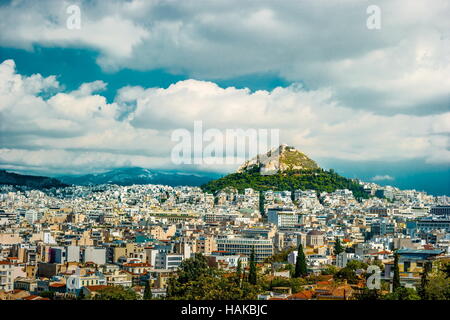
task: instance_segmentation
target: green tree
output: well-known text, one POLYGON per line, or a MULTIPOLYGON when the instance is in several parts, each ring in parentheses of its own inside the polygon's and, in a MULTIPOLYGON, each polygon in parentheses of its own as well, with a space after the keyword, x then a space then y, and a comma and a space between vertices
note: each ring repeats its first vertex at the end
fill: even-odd
POLYGON ((289 275, 292 277, 294 276, 295 272, 295 266, 292 264, 288 264, 290 263, 283 265, 281 269, 278 271, 289 271, 289 275))
POLYGON ((339 280, 347 280, 348 283, 355 284, 358 282, 358 278, 354 270, 350 268, 346 267, 341 269, 334 275, 334 279, 339 280))
POLYGON ((432 268, 432 264, 430 261, 426 261, 423 267, 423 271, 421 275, 421 283, 419 289, 418 287, 418 292, 421 298, 425 300, 426 300, 427 297, 426 290, 427 283, 429 282, 428 277, 428 275, 432 268))
POLYGON ((448 273, 448 269, 450 264, 449 262, 442 264, 437 262, 437 267, 435 271, 429 273, 429 277, 427 277, 427 281, 425 285, 424 292, 423 294, 425 299, 430 300, 450 300, 450 278, 448 273))
POLYGON ((450 262, 446 262, 442 267, 442 272, 444 272, 446 278, 450 278, 450 262))
POLYGON ((248 278, 248 282, 251 284, 256 285, 257 281, 257 272, 256 265, 255 250, 253 246, 250 257, 250 266, 248 278))
POLYGON ((337 237, 335 238, 334 253, 336 256, 341 253, 344 252, 344 249, 339 238, 337 237))
POLYGON ((98 291, 98 293, 94 298, 94 300, 137 300, 138 298, 136 292, 129 288, 126 288, 122 286, 109 286, 107 287, 102 289, 98 291))
POLYGON ((242 273, 242 266, 241 259, 238 259, 237 267, 236 272, 237 285, 239 286, 241 285, 242 273))
POLYGON ((327 265, 321 272, 322 275, 333 275, 337 273, 338 272, 338 268, 336 266, 332 265, 327 265))
POLYGON ((393 290, 394 292, 399 288, 401 287, 400 281, 399 264, 398 266, 399 260, 399 256, 397 252, 395 252, 394 257, 394 266, 393 285, 393 290))
POLYGON ((206 260, 203 256, 199 255, 183 261, 176 273, 169 280, 167 292, 167 299, 200 300, 229 300, 256 299, 257 295, 261 290, 258 284, 254 285, 248 282, 243 281, 240 286, 236 284, 237 275, 232 275, 226 274, 221 270, 207 265, 206 260))
POLYGON ((83 290, 81 290, 77 297, 77 300, 84 300, 89 298, 87 297, 86 297, 83 290))
POLYGON ((416 291, 412 288, 399 287, 393 292, 388 294, 383 298, 386 300, 420 300, 420 297, 416 291))
POLYGON ((259 195, 259 210, 262 217, 266 216, 265 215, 265 198, 262 190, 261 192, 260 190, 259 195))
POLYGON ((185 259, 180 265, 178 275, 178 281, 181 283, 186 283, 193 280, 197 279, 201 275, 207 273, 211 273, 212 269, 209 268, 208 263, 205 257, 200 253, 196 253, 193 258, 189 259, 185 259))
POLYGON ((306 259, 301 242, 300 243, 298 249, 298 251, 296 261, 294 276, 296 278, 303 277, 307 275, 307 268, 306 259))
POLYGON ((279 262, 287 262, 288 256, 291 252, 295 251, 295 246, 291 246, 293 247, 289 247, 282 250, 265 259, 264 262, 268 263, 279 262))
POLYGON ((376 289, 373 289, 365 288, 359 292, 355 295, 357 300, 380 300, 382 299, 382 295, 380 290, 376 289))
POLYGON ((346 267, 356 271, 358 269, 362 269, 366 270, 368 267, 369 266, 365 263, 361 261, 355 260, 351 260, 347 263, 346 267))
POLYGON ((384 269, 384 264, 379 260, 378 259, 374 259, 371 263, 371 265, 375 265, 379 267, 382 272, 384 269))
POLYGON ((151 300, 152 298, 152 293, 151 289, 150 280, 146 281, 144 292, 143 299, 146 300, 151 300))

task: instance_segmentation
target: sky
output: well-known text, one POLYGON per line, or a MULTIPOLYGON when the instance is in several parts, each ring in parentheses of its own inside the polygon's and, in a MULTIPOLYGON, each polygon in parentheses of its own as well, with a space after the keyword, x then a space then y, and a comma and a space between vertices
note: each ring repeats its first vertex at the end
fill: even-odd
POLYGON ((192 133, 195 121, 202 121, 204 129, 278 129, 281 142, 294 146, 326 168, 333 168, 345 176, 411 189, 424 190, 437 195, 450 193, 450 2, 443 0, 428 1, 302 0, 271 1, 199 0, 60 1, 44 0, 39 1, 9 0, 0 3, 0 167, 17 172, 52 175, 93 173, 126 166, 203 171, 231 172, 239 165, 174 164, 170 155, 176 143, 171 138, 174 131, 185 128, 192 133), (80 9, 80 29, 68 28, 74 12, 66 10, 73 5, 80 9), (371 4, 379 9, 379 29, 369 29, 367 22, 372 17, 371 4))

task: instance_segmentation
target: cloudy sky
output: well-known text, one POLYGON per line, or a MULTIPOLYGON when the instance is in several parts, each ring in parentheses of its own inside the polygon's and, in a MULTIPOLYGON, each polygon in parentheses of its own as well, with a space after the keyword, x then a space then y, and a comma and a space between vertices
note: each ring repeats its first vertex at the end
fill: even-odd
MULTIPOLYGON (((14 171, 49 175, 91 173, 118 167, 176 168, 169 157, 176 142, 171 141, 171 132, 182 127, 192 131, 195 120, 202 120, 204 128, 231 129, 235 128, 279 129, 281 142, 295 146, 327 168, 333 168, 347 176, 440 194, 450 193, 450 2, 445 0, 398 1, 332 0, 241 1, 223 0, 36 1, 11 0, 0 3, 0 167, 14 171), (372 4, 380 9, 380 29, 369 29, 366 24, 372 13, 366 10, 372 4), (72 17, 67 8, 76 4, 80 9, 80 29, 69 29, 66 22, 72 17)), ((230 167, 193 165, 182 168, 189 171, 201 170, 230 171, 230 167)))

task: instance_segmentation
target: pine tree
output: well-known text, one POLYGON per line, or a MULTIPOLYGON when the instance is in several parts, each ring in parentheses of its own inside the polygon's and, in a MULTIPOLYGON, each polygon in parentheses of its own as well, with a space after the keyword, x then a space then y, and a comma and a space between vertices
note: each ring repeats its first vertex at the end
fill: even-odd
POLYGON ((400 276, 398 262, 398 255, 397 251, 394 255, 394 266, 393 285, 393 291, 394 293, 397 289, 401 287, 400 280, 400 276))
POLYGON ((248 282, 251 284, 256 285, 257 281, 257 273, 256 266, 255 251, 253 246, 250 257, 250 266, 248 278, 248 282))
POLYGON ((298 249, 297 257, 296 262, 294 276, 296 278, 302 277, 307 275, 307 267, 305 255, 303 249, 301 242, 300 243, 298 249))
POLYGON ((337 236, 335 239, 334 252, 336 256, 344 251, 344 248, 343 248, 339 238, 337 236))
POLYGON ((151 300, 152 298, 152 293, 150 285, 150 281, 149 279, 146 283, 144 291, 144 294, 143 299, 146 300, 151 300))

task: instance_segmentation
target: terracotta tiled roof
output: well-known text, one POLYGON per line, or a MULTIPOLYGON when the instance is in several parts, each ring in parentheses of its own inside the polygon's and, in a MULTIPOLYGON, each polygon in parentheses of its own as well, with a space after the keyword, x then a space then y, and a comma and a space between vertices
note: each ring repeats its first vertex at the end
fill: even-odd
POLYGON ((298 292, 288 297, 288 299, 296 299, 307 300, 312 299, 312 298, 314 295, 314 291, 310 290, 304 290, 299 292, 298 292))
POLYGON ((67 286, 63 283, 53 283, 48 286, 50 287, 62 287, 67 286))
POLYGON ((386 250, 381 251, 376 253, 371 254, 373 255, 384 254, 391 254, 391 252, 386 250))
POLYGON ((40 296, 35 295, 31 295, 22 299, 25 300, 50 300, 49 298, 45 298, 40 296))
POLYGON ((151 267, 151 265, 146 263, 127 263, 122 265, 125 267, 151 267))
POLYGON ((106 285, 93 285, 91 286, 86 286, 84 287, 88 289, 88 290, 92 292, 100 290, 109 287, 106 285))

